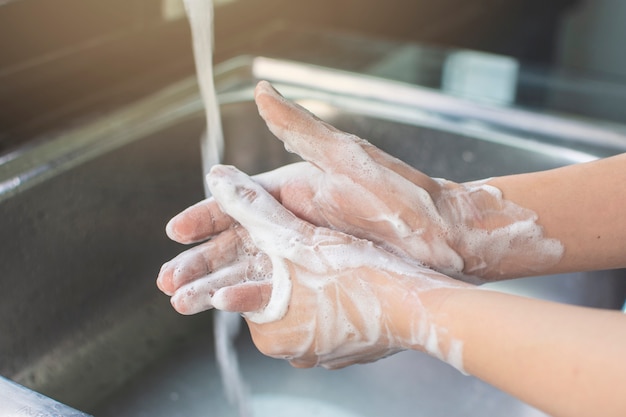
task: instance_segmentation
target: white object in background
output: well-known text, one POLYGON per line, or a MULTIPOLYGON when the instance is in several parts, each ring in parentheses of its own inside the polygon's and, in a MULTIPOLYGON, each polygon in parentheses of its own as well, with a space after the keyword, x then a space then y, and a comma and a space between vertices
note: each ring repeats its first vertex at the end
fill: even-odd
POLYGON ((469 51, 457 51, 450 54, 446 59, 444 67, 442 85, 443 91, 453 95, 479 101, 504 105, 512 104, 515 100, 517 79, 519 70, 519 64, 514 58, 481 52, 469 51))
MULTIPOLYGON (((172 21, 180 19, 185 18, 186 14, 183 0, 162 0, 161 7, 161 12, 162 18, 166 21, 172 21)), ((214 6, 231 3, 237 0, 213 0, 214 6)))
POLYGON ((162 16, 165 21, 171 21, 180 19, 185 17, 186 15, 183 0, 162 0, 161 6, 161 10, 162 16))

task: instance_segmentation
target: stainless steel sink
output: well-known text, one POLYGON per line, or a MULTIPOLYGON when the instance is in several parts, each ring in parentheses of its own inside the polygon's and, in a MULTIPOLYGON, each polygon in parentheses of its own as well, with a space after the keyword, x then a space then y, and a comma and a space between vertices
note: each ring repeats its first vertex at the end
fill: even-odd
MULTIPOLYGON (((193 317, 177 316, 153 284, 160 264, 184 249, 166 240, 162 227, 171 216, 202 197, 203 190, 198 140, 204 128, 201 104, 193 77, 133 106, 123 109, 95 125, 85 126, 30 149, 6 157, 0 167, 2 236, 6 236, 0 259, 5 269, 0 307, 4 320, 0 332, 14 337, 0 339, 0 373, 35 390, 97 416, 236 416, 236 410, 226 401, 214 360, 210 312, 193 317)), ((539 114, 511 107, 476 103, 425 88, 375 77, 278 59, 240 57, 221 64, 217 77, 225 136, 223 161, 253 174, 296 161, 266 129, 251 98, 257 79, 269 79, 284 93, 339 128, 357 134, 430 175, 460 181, 552 168, 626 151, 626 137, 619 126, 608 127, 578 119, 539 114)), ((291 369, 286 363, 264 357, 255 350, 246 332, 237 339, 242 369, 253 397, 264 404, 302 404, 308 411, 333 409, 336 416, 543 415, 538 411, 475 378, 462 375, 449 366, 418 352, 405 352, 375 363, 336 371, 291 369)), ((497 289, 563 302, 605 308, 620 308, 626 294, 622 270, 527 278, 492 285, 497 289)))

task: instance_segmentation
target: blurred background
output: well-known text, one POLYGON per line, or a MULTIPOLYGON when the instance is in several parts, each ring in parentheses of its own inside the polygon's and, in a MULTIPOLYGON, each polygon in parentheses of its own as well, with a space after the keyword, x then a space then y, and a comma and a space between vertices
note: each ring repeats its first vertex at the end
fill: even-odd
MULTIPOLYGON (((188 26, 180 0, 0 0, 0 155, 45 132, 88 119, 119 105, 154 91, 192 72, 193 68, 188 26)), ((517 57, 524 66, 534 66, 551 71, 591 74, 595 77, 619 82, 626 77, 626 57, 622 43, 626 36, 626 2, 619 0, 388 0, 318 0, 314 2, 283 0, 218 0, 216 23, 217 39, 217 58, 233 55, 239 46, 252 43, 261 29, 284 22, 301 27, 361 34, 391 40, 408 41, 436 47, 460 47, 517 57)))

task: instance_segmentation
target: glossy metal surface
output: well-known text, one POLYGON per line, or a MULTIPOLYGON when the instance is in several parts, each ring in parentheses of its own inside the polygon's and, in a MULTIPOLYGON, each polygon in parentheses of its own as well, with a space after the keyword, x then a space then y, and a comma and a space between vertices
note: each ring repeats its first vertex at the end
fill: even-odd
POLYGON ((0 416, 7 416, 18 417, 25 416, 56 417, 89 417, 88 415, 44 396, 28 389, 5 378, 0 377, 0 416))

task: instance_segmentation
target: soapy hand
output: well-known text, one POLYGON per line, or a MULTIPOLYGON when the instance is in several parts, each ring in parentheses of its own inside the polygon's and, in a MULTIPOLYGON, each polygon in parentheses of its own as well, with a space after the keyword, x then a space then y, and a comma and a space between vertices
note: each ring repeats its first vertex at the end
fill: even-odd
POLYGON ((458 345, 446 338, 446 333, 430 321, 430 313, 424 306, 425 300, 434 297, 437 289, 467 287, 467 285, 425 268, 413 265, 365 240, 305 222, 286 209, 261 186, 233 167, 215 166, 207 178, 210 189, 220 206, 234 221, 209 241, 185 252, 163 266, 157 281, 159 288, 171 296, 174 308, 184 314, 192 314, 213 307, 229 311, 243 312, 256 345, 266 355, 286 359, 297 367, 322 366, 334 369, 355 363, 372 361, 404 349, 422 349, 461 368, 461 353, 458 345))
MULTIPOLYGON (((501 191, 484 181, 460 183, 431 178, 358 137, 340 131, 320 120, 306 110, 282 97, 267 82, 260 82, 256 90, 256 100, 260 113, 273 133, 285 143, 285 147, 301 156, 307 162, 290 165, 255 177, 255 181, 261 184, 287 208, 299 217, 313 224, 338 230, 373 242, 393 253, 426 265, 449 276, 475 283, 540 273, 559 261, 564 250, 559 241, 545 238, 535 213, 503 198, 501 191)), ((168 224, 168 234, 175 240, 185 243, 203 240, 230 227, 232 220, 223 213, 212 198, 187 209, 168 224)))

